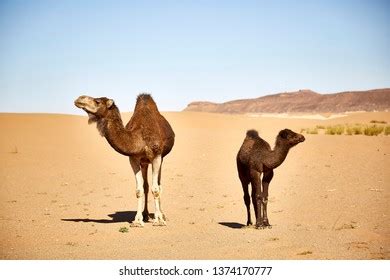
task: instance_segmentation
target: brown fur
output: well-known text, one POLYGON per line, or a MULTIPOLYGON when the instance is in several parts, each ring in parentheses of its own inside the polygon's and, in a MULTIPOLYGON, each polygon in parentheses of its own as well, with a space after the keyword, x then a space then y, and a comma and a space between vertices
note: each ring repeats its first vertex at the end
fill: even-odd
POLYGON ((268 189, 269 184, 273 177, 273 169, 277 168, 285 159, 289 151, 292 147, 305 140, 303 136, 288 129, 285 129, 280 131, 277 137, 274 150, 272 150, 269 144, 259 136, 257 131, 253 130, 249 130, 239 151, 236 158, 239 177, 241 182, 244 193, 244 200, 247 210, 247 225, 251 225, 250 205, 251 196, 256 217, 256 227, 261 227, 270 226, 267 215, 268 189), (251 183, 252 189, 252 193, 250 198, 248 188, 249 183, 251 183), (262 173, 263 177, 261 178, 262 173))
POLYGON ((97 128, 99 132, 117 152, 127 156, 137 156, 149 162, 157 155, 166 156, 173 147, 175 135, 170 125, 166 120, 159 112, 156 104, 150 95, 146 94, 142 94, 138 96, 133 115, 128 123, 124 127, 119 110, 113 101, 105 97, 97 98, 93 98, 85 96, 80 96, 75 102, 76 106, 85 110, 89 116, 89 123, 97 122, 97 128), (91 109, 97 110, 93 112, 91 109))
MULTIPOLYGON (((149 187, 147 180, 147 174, 148 164, 160 154, 162 158, 170 152, 174 144, 175 135, 169 123, 159 112, 156 104, 149 94, 140 94, 137 98, 134 112, 129 122, 124 127, 119 110, 112 99, 104 97, 98 98, 94 98, 86 96, 81 96, 75 101, 75 105, 88 113, 90 123, 96 122, 98 131, 116 151, 126 156, 138 158, 141 163, 142 174, 144 178, 145 204, 144 219, 147 220, 147 195, 149 187)), ((159 185, 161 178, 161 170, 160 168, 159 179, 159 185)))

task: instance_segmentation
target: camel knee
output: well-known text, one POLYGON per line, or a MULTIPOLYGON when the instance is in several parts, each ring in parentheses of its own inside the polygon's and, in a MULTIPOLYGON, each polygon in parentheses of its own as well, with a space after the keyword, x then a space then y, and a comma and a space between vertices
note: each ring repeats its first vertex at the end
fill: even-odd
POLYGON ((159 197, 161 193, 161 189, 160 186, 153 186, 152 189, 152 193, 154 197, 154 198, 158 198, 159 197))
POLYGON ((138 198, 142 198, 144 196, 144 192, 143 189, 136 189, 136 197, 138 198))
POLYGON ((268 201, 268 197, 266 197, 260 194, 261 195, 256 195, 256 204, 258 204, 267 205, 268 201))
POLYGON ((261 195, 255 196, 257 197, 257 201, 263 204, 267 204, 268 200, 268 197, 265 196, 260 194, 261 195))

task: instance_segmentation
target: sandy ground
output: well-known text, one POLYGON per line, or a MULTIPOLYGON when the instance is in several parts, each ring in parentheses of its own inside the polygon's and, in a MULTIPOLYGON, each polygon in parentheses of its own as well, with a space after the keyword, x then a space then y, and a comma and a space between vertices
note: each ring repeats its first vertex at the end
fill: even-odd
MULTIPOLYGON (((127 158, 116 153, 98 133, 94 125, 87 125, 87 118, 79 116, 32 114, 0 114, 0 242, 0 259, 390 259, 390 212, 389 195, 390 137, 306 135, 306 141, 291 150, 285 162, 275 170, 275 176, 270 186, 269 217, 273 229, 258 230, 242 226, 246 221, 242 190, 236 173, 235 156, 243 140, 246 130, 252 128, 258 129, 261 136, 273 145, 277 132, 285 127, 298 131, 302 128, 323 124, 368 122, 372 119, 390 121, 390 113, 361 113, 326 121, 316 120, 225 115, 187 112, 164 113, 176 132, 176 143, 172 152, 165 159, 163 169, 163 208, 169 220, 167 227, 154 227, 150 222, 143 228, 130 228, 128 233, 119 232, 120 227, 128 227, 136 213, 135 181, 127 158)), ((153 212, 153 201, 150 197, 150 208, 153 212)), ((124 114, 125 123, 131 114, 124 114)))

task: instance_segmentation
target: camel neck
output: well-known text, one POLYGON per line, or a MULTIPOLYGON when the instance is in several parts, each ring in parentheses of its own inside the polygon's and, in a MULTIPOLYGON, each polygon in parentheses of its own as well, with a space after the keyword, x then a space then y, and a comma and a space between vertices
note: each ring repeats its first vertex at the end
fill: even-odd
POLYGON ((106 139, 112 148, 122 155, 128 156, 135 153, 135 149, 132 144, 133 142, 132 136, 130 131, 125 128, 118 109, 116 107, 103 121, 101 129, 100 129, 102 134, 106 139))
POLYGON ((289 151, 290 147, 284 145, 278 141, 277 141, 274 148, 270 153, 270 154, 265 163, 267 167, 272 169, 276 168, 281 165, 286 158, 289 151))

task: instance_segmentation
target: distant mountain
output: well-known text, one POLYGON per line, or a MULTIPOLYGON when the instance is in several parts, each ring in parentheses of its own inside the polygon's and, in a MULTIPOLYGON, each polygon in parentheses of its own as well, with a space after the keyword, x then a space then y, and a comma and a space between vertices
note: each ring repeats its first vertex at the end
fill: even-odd
POLYGON ((384 89, 377 89, 365 91, 353 91, 330 94, 320 94, 310 90, 300 90, 296 92, 289 92, 270 95, 252 99, 244 99, 231 101, 223 103, 202 102, 191 102, 183 111, 217 112, 220 113, 312 113, 337 113, 353 111, 385 111, 390 109, 390 88, 384 89))

